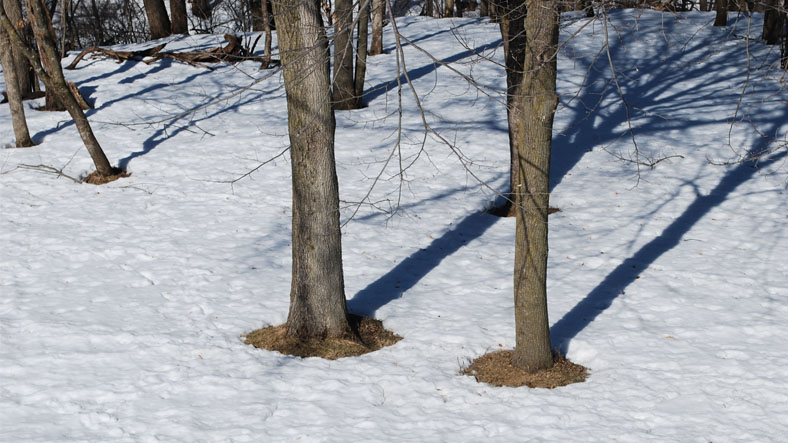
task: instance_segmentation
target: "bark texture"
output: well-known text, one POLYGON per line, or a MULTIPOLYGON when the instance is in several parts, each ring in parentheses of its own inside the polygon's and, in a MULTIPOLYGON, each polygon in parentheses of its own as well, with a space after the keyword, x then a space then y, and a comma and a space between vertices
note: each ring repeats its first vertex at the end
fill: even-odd
MULTIPOLYGON (((32 74, 32 70, 29 62, 21 51, 13 47, 4 46, 4 48, 9 48, 13 55, 17 81, 20 93, 23 98, 29 97, 34 89, 32 84, 35 78, 32 74)), ((10 23, 15 27, 21 38, 27 41, 27 36, 29 32, 28 26, 23 19, 21 4, 19 0, 1 0, 5 9, 5 12, 9 18, 10 23)))
POLYGON ((382 35, 383 25, 386 8, 385 0, 372 0, 372 35, 369 53, 371 56, 383 54, 383 43, 382 35))
POLYGON ((778 43, 782 34, 783 18, 780 13, 777 0, 767 0, 765 3, 764 20, 762 38, 769 45, 774 45, 778 43))
POLYGON ((170 34, 171 26, 164 3, 164 0, 143 0, 144 6, 148 20, 152 39, 157 39, 171 35, 170 34))
POLYGON ((507 85, 507 113, 509 128, 510 162, 510 172, 509 205, 516 200, 515 194, 519 182, 518 151, 517 140, 521 139, 523 135, 516 133, 520 127, 518 123, 522 118, 522 107, 517 105, 518 92, 522 86, 526 40, 525 24, 526 12, 526 4, 524 0, 505 0, 500 3, 501 18, 500 25, 504 47, 507 85))
POLYGON ((169 0, 171 17, 170 30, 172 34, 188 34, 187 9, 185 0, 169 0))
POLYGON ((353 109, 356 103, 354 92, 353 47, 352 42, 353 0, 336 0, 335 4, 336 10, 336 19, 334 23, 334 57, 333 100, 335 109, 353 109))
MULTIPOLYGON (((558 26, 559 22, 558 2, 554 0, 529 0, 527 4, 526 39, 523 76, 514 100, 518 118, 513 132, 518 153, 519 180, 516 190, 516 234, 514 288, 516 332, 516 345, 512 359, 512 365, 533 373, 553 366, 547 307, 546 278, 548 246, 547 223, 549 203, 549 172, 553 119, 558 100, 556 90, 558 26)), ((515 47, 509 47, 510 52, 516 51, 515 47)))
POLYGON ((12 40, 13 45, 25 55, 38 76, 44 81, 48 90, 53 90, 71 116, 99 174, 103 176, 109 176, 117 172, 110 164, 99 144, 82 109, 69 88, 62 71, 55 41, 55 37, 49 24, 49 17, 43 0, 27 0, 27 8, 35 37, 37 41, 43 57, 48 60, 47 64, 49 71, 45 71, 37 53, 27 46, 19 35, 11 26, 7 16, 4 11, 0 10, 0 21, 12 40))
POLYGON ((263 31, 265 32, 264 51, 264 60, 261 66, 261 69, 268 69, 270 65, 271 61, 272 36, 271 18, 269 12, 269 4, 268 0, 261 0, 263 31))
POLYGON ((330 79, 329 48, 322 21, 319 0, 274 0, 288 108, 288 124, 291 147, 293 191, 292 250, 293 257, 290 307, 287 324, 287 336, 303 339, 317 339, 347 337, 353 337, 348 321, 343 277, 338 198, 338 185, 334 156, 335 119, 330 100, 330 79))
POLYGON ((363 105, 363 101, 365 77, 368 48, 369 19, 370 13, 370 0, 361 0, 360 8, 359 10, 357 40, 356 60, 354 82, 354 93, 355 99, 354 108, 361 108, 363 105))
MULTIPOLYGON (((26 121, 21 93, 17 76, 18 71, 15 65, 15 60, 12 52, 11 43, 7 32, 0 26, 0 63, 2 64, 6 87, 7 94, 11 115, 16 147, 28 147, 33 146, 26 121)), ((0 9, 4 9, 2 1, 0 3, 0 9)))
POLYGON ((723 27, 727 25, 728 5, 729 0, 716 0, 716 14, 714 24, 714 26, 719 27, 723 27))

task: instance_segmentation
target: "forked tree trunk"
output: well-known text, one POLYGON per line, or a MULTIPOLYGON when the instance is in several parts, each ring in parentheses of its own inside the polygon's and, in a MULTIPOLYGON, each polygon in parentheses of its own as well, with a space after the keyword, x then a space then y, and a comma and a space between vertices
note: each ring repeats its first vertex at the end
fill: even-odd
POLYGON ((354 336, 348 323, 343 277, 337 179, 334 156, 335 119, 331 104, 330 70, 328 42, 323 26, 319 0, 273 0, 276 18, 287 101, 293 188, 292 250, 293 255, 290 306, 287 324, 287 336, 303 339, 322 339, 354 336))
POLYGON ((386 10, 386 0, 372 0, 372 32, 371 43, 369 53, 370 56, 378 55, 383 53, 383 44, 382 39, 384 18, 386 10))
POLYGON ((728 5, 728 0, 716 0, 715 9, 716 7, 716 14, 714 24, 714 26, 719 27, 723 27, 727 25, 728 5))
POLYGON ((169 0, 171 19, 170 28, 171 34, 188 34, 188 27, 186 1, 184 0, 169 0))
POLYGON ((4 11, 0 10, 0 20, 4 29, 8 32, 14 46, 22 52, 30 62, 37 75, 45 82, 47 89, 55 92, 71 116, 99 174, 103 176, 109 176, 116 172, 111 166, 93 133, 87 118, 69 88, 64 78, 57 51, 54 34, 48 24, 47 10, 42 0, 27 0, 27 8, 35 37, 41 49, 42 56, 48 60, 49 72, 45 71, 37 53, 25 44, 18 33, 11 26, 7 16, 4 11))
POLYGON ((360 7, 358 20, 357 45, 354 84, 355 108, 361 108, 363 104, 364 89, 368 42, 369 23, 370 7, 370 0, 360 0, 360 7))
POLYGON ((511 206, 516 200, 516 191, 519 183, 518 141, 523 136, 516 131, 521 127, 517 124, 522 118, 522 108, 517 106, 518 91, 521 87, 523 74, 526 43, 525 21, 526 15, 526 4, 524 0, 501 1, 498 8, 501 13, 500 26, 504 48, 507 85, 507 113, 509 128, 510 165, 510 183, 508 201, 505 208, 501 208, 502 212, 508 213, 511 206))
POLYGON ((353 45, 352 44, 353 0, 336 0, 335 4, 336 10, 336 16, 334 24, 334 61, 333 96, 334 108, 342 110, 354 108, 356 103, 354 95, 353 45))
MULTIPOLYGON (((16 76, 19 90, 22 97, 26 98, 30 96, 34 89, 32 83, 34 78, 30 64, 24 55, 20 51, 15 48, 9 48, 12 52, 14 60, 14 65, 16 69, 16 76)), ((2 0, 5 11, 10 21, 15 27, 20 36, 24 36, 28 35, 27 25, 23 19, 22 10, 20 0, 2 0)))
MULTIPOLYGON (((34 145, 31 139, 25 117, 24 107, 17 77, 17 71, 13 54, 10 40, 7 32, 0 26, 0 63, 2 64, 9 106, 12 119, 12 123, 16 147, 29 147, 34 145)), ((3 3, 0 1, 0 9, 4 9, 3 3)))
MULTIPOLYGON (((514 366, 532 372, 548 368, 553 366, 547 306, 546 280, 548 245, 549 171, 553 120, 558 101, 556 90, 558 27, 559 23, 558 2, 554 0, 529 0, 527 4, 526 39, 523 76, 515 98, 515 107, 519 116, 516 122, 515 141, 518 151, 519 181, 516 196, 516 233, 514 287, 516 334, 516 345, 512 360, 514 366)), ((510 46, 510 52, 516 51, 510 46)))
POLYGON ((143 0, 144 7, 148 20, 152 39, 159 39, 170 35, 171 26, 164 3, 164 0, 143 0))

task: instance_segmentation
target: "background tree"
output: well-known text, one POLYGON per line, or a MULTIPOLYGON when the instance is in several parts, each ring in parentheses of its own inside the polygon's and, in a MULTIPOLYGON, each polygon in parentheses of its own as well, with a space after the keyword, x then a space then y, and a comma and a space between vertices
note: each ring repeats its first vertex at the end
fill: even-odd
POLYGON ((370 9, 371 5, 369 0, 360 0, 359 9, 357 40, 356 59, 354 81, 354 108, 361 108, 363 105, 363 99, 367 57, 368 53, 368 38, 370 9))
POLYGON ((372 0, 372 34, 369 55, 373 56, 378 55, 383 53, 382 38, 382 32, 384 19, 386 11, 386 4, 385 0, 372 0))
POLYGON ((323 26, 319 0, 273 0, 274 10, 277 17, 277 27, 287 100, 293 189, 292 249, 292 278, 289 311, 286 332, 287 336, 305 340, 354 337, 348 321, 342 262, 338 185, 334 155, 335 118, 331 105, 330 63, 328 42, 323 26))
POLYGON ((163 0, 143 0, 144 5, 149 24, 152 39, 159 39, 170 35, 171 31, 171 26, 163 0))
POLYGON ((333 94, 334 109, 352 109, 356 106, 354 82, 353 60, 354 58, 352 41, 353 5, 353 0, 336 0, 335 5, 334 39, 333 94))
POLYGON ((71 116, 84 143, 93 161, 99 175, 107 177, 117 174, 117 170, 111 167, 107 158, 94 135, 89 123, 85 115, 64 78, 52 28, 48 24, 49 17, 43 0, 27 0, 27 8, 32 28, 43 57, 48 60, 47 66, 49 70, 45 70, 38 55, 32 48, 27 46, 11 23, 4 10, 0 9, 0 21, 4 29, 8 33, 13 45, 25 55, 38 76, 45 84, 48 90, 54 91, 71 116))
POLYGON ((171 0, 169 1, 171 17, 170 30, 172 34, 188 34, 187 12, 185 0, 171 0))
MULTIPOLYGON (((29 62, 19 50, 10 46, 3 46, 11 51, 14 59, 14 66, 16 70, 16 77, 19 90, 23 99, 29 97, 34 90, 33 83, 35 80, 32 69, 29 62)), ((13 23, 20 35, 28 42, 29 26, 24 22, 20 0, 2 0, 3 5, 11 23, 13 23)))
POLYGON ((728 4, 729 0, 716 0, 716 14, 714 24, 714 26, 719 27, 723 27, 727 25, 727 20, 728 4))
MULTIPOLYGON (((15 142, 15 147, 29 147, 33 145, 26 122, 22 97, 17 76, 18 70, 15 65, 15 61, 12 51, 11 43, 8 34, 2 26, 0 26, 0 63, 2 64, 6 87, 8 101, 11 113, 15 142)), ((4 9, 3 2, 0 2, 0 9, 4 9)))
POLYGON ((521 81, 514 87, 512 105, 519 118, 510 120, 510 134, 517 149, 519 174, 516 190, 516 236, 514 282, 514 294, 516 333, 516 344, 512 359, 513 366, 532 372, 553 367, 553 359, 549 331, 546 285, 548 242, 549 175, 553 120, 558 101, 556 90, 559 17, 559 3, 555 0, 528 0, 524 40, 516 40, 518 47, 510 46, 510 52, 524 50, 524 67, 521 81))

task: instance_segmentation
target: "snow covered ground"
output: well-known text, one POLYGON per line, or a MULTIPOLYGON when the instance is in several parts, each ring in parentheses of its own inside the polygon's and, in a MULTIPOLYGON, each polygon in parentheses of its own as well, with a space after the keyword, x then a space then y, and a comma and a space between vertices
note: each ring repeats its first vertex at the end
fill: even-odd
MULTIPOLYGON (((788 267, 787 148, 788 94, 776 62, 778 50, 745 38, 748 22, 732 17, 728 29, 712 28, 710 15, 611 11, 607 35, 641 160, 663 160, 653 169, 624 162, 635 152, 622 101, 611 79, 604 23, 566 14, 562 40, 582 30, 564 45, 559 62, 561 102, 555 124, 551 203, 562 210, 550 218, 549 302, 554 344, 592 372, 587 382, 553 390, 489 387, 457 372, 481 353, 514 345, 512 293, 514 222, 482 213, 506 187, 508 155, 500 31, 484 20, 401 18, 400 31, 415 43, 475 79, 489 96, 407 44, 406 64, 431 126, 456 147, 454 151, 424 129, 409 87, 403 89, 402 144, 397 150, 398 102, 393 36, 387 27, 386 54, 370 59, 367 80, 369 107, 337 114, 337 157, 343 213, 344 266, 350 310, 379 318, 405 340, 372 354, 333 361, 294 358, 244 345, 240 334, 286 320, 290 273, 290 169, 286 153, 233 185, 227 183, 283 151, 287 145, 285 101, 281 78, 248 63, 208 70, 171 62, 117 64, 107 59, 88 60, 66 74, 96 105, 88 114, 110 160, 132 171, 132 176, 97 188, 19 166, 50 165, 75 178, 93 169, 67 114, 26 111, 36 148, 0 150, 0 441, 260 441, 453 441, 773 442, 788 436, 788 267), (396 153, 369 197, 376 204, 359 206, 393 149, 396 153), (758 162, 714 165, 769 148, 758 162), (400 181, 399 163, 409 167, 400 181)), ((174 41, 168 48, 213 47, 222 37, 202 36, 174 41)), ((0 106, 0 145, 13 143, 8 106, 0 106)), ((760 34, 760 17, 754 18, 750 35, 760 34)))

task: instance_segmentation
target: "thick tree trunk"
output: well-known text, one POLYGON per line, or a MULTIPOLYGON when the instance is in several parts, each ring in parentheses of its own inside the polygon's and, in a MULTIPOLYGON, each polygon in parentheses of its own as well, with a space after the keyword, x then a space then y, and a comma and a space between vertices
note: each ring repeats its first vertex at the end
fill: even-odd
POLYGON ((383 53, 383 42, 382 38, 383 32, 383 25, 386 8, 386 0, 372 0, 372 35, 369 53, 370 56, 378 55, 383 53))
POLYGON ((358 20, 357 45, 355 71, 354 84, 355 108, 361 108, 363 105, 363 101, 368 42, 370 6, 370 0, 360 0, 360 7, 358 20))
POLYGON ((480 0, 479 9, 480 13, 480 17, 485 17, 489 15, 489 0, 480 0))
MULTIPOLYGON (((516 190, 516 234, 514 286, 516 333, 516 346, 513 354, 512 365, 531 372, 545 369, 553 366, 547 306, 546 280, 548 245, 549 172, 553 119, 558 100, 556 89, 558 27, 559 23, 558 2, 554 0, 529 0, 527 4, 526 39, 523 76, 513 104, 519 117, 515 124, 515 142, 518 152, 519 181, 516 190)), ((510 47, 510 52, 516 51, 515 47, 510 47)))
POLYGON ((443 17, 453 17, 455 14, 455 0, 443 0, 445 1, 444 6, 443 17))
POLYGON ((714 26, 719 27, 723 27, 727 25, 728 5, 729 0, 716 0, 715 9, 716 7, 716 14, 714 24, 714 26))
POLYGON ((323 27, 319 0, 274 0, 288 108, 288 124, 291 147, 293 191, 292 251, 293 255, 290 306, 287 324, 287 336, 303 339, 320 339, 354 336, 348 322, 343 278, 338 199, 338 186, 334 156, 335 119, 330 100, 330 71, 328 42, 323 27))
POLYGON ((512 203, 516 201, 516 190, 519 183, 518 149, 517 142, 523 135, 515 133, 519 127, 518 122, 524 117, 520 113, 522 109, 516 106, 516 99, 521 86, 523 74, 526 43, 525 21, 526 15, 526 5, 524 0, 511 0, 500 3, 499 9, 501 13, 500 26, 504 48, 507 84, 507 113, 509 128, 510 166, 510 175, 509 200, 505 208, 501 208, 503 213, 508 213, 512 203))
POLYGON ((335 32, 334 37, 334 61, 333 96, 334 108, 342 110, 355 108, 356 102, 354 94, 354 77, 353 62, 354 58, 352 40, 353 0, 336 0, 335 4, 336 10, 336 19, 334 25, 335 32))
POLYGON ((159 39, 170 35, 171 26, 163 0, 143 0, 144 7, 148 20, 152 39, 159 39))
POLYGON ((188 34, 188 27, 186 1, 184 0, 169 0, 171 19, 170 28, 171 34, 188 34))
MULTIPOLYGON (((11 48, 14 60, 14 65, 16 69, 16 77, 20 93, 23 98, 29 97, 34 90, 32 83, 35 79, 29 62, 21 52, 15 48, 11 48)), ((10 21, 15 27, 20 36, 27 36, 29 33, 28 25, 24 23, 20 0, 2 0, 6 13, 10 21)))
POLYGON ((433 17, 434 15, 434 6, 433 1, 435 0, 424 0, 421 12, 420 13, 421 16, 433 17))
POLYGON ((94 135, 87 119, 65 81, 57 52, 54 34, 48 24, 49 17, 45 14, 47 10, 42 0, 27 0, 27 8, 35 37, 41 49, 42 56, 48 60, 49 72, 45 71, 36 52, 26 45, 20 36, 11 26, 7 16, 4 12, 0 10, 0 19, 4 28, 8 32, 13 44, 27 57, 36 73, 46 84, 47 89, 55 92, 71 116, 96 167, 98 173, 103 176, 113 175, 117 171, 111 167, 104 153, 94 135))
MULTIPOLYGON (((21 93, 17 76, 17 70, 8 33, 0 26, 0 63, 2 64, 9 106, 11 114, 16 147, 29 147, 34 145, 30 136, 25 116, 21 93)), ((2 2, 0 2, 0 9, 4 8, 2 2)))

